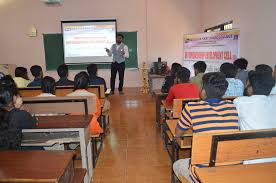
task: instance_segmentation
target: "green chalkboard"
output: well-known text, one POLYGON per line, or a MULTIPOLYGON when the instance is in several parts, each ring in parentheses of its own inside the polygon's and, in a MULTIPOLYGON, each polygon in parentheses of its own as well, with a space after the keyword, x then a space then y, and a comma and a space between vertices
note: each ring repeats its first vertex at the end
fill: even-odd
MULTIPOLYGON (((62 34, 58 33, 60 34, 44 34, 43 36, 44 46, 45 56, 46 70, 56 70, 58 66, 64 63, 64 56, 63 41, 62 34)), ((126 68, 138 68, 137 55, 137 32, 117 32, 124 35, 124 40, 125 44, 129 47, 129 53, 130 55, 128 59, 126 59, 126 68)), ((86 69, 87 65, 83 64, 81 65, 71 65, 70 64, 69 69, 74 70, 79 70, 86 69)), ((110 68, 110 64, 98 64, 98 68, 101 69, 106 69, 110 68)))

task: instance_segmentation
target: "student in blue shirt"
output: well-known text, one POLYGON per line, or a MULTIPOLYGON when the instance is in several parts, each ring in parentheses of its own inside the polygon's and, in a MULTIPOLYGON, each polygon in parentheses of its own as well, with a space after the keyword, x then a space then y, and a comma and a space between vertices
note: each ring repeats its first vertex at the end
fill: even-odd
POLYGON ((228 87, 226 91, 224 96, 243 96, 244 89, 244 85, 242 81, 240 79, 236 79, 237 69, 234 65, 235 64, 229 63, 223 63, 220 68, 220 70, 225 76, 228 83, 228 87))
POLYGON ((104 85, 105 91, 107 90, 106 83, 104 79, 98 76, 97 75, 97 65, 95 64, 90 64, 89 66, 88 64, 87 71, 89 75, 89 85, 104 85))
POLYGON ((68 79, 69 71, 68 66, 65 64, 60 65, 57 69, 57 72, 60 78, 56 83, 56 86, 73 86, 74 84, 74 82, 68 79))
POLYGON ((30 83, 29 82, 28 87, 37 87, 41 86, 41 82, 43 77, 43 74, 41 66, 35 65, 31 67, 30 70, 33 76, 34 76, 34 80, 30 83))

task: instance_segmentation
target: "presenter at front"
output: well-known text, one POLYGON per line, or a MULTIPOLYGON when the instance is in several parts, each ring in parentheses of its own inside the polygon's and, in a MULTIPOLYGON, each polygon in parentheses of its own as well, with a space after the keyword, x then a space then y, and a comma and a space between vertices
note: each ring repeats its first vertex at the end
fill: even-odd
POLYGON ((115 81, 117 73, 118 71, 119 75, 119 89, 118 87, 119 93, 120 95, 124 94, 123 91, 124 80, 125 66, 125 59, 130 57, 129 56, 128 46, 123 43, 124 37, 123 35, 119 34, 117 34, 116 39, 116 44, 113 44, 110 49, 106 49, 106 51, 110 57, 113 56, 113 61, 111 65, 111 75, 110 84, 111 90, 110 94, 114 94, 115 85, 115 81))

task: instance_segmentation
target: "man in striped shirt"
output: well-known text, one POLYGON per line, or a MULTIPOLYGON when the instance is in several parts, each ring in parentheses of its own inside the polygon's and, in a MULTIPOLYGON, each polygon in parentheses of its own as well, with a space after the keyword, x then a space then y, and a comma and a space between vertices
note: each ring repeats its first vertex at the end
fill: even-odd
MULTIPOLYGON (((193 133, 213 133, 235 131, 239 131, 238 120, 238 114, 235 106, 232 101, 223 100, 222 97, 226 91, 228 86, 228 82, 226 81, 225 76, 221 73, 216 72, 212 73, 208 73, 203 76, 203 89, 201 93, 201 98, 205 100, 197 102, 191 102, 186 105, 183 110, 176 128, 176 136, 182 136, 190 127, 193 131, 193 133)), ((173 166, 174 171, 177 176, 183 176, 190 182, 198 182, 198 181, 193 171, 190 171, 194 168, 190 167, 190 158, 189 158, 176 161, 173 166)))

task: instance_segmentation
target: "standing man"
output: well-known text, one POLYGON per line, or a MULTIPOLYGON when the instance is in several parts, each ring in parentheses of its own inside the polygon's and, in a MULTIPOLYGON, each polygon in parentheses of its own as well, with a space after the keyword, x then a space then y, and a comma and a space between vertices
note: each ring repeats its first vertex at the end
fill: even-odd
POLYGON ((110 84, 111 90, 110 94, 114 94, 115 85, 115 81, 117 73, 118 71, 119 75, 119 89, 118 87, 119 93, 120 95, 124 94, 123 91, 124 78, 125 66, 125 59, 130 57, 129 56, 128 46, 123 43, 124 36, 121 34, 117 34, 116 40, 116 44, 113 44, 110 50, 106 48, 106 51, 110 57, 111 56, 113 55, 113 61, 111 65, 111 77, 110 84))

